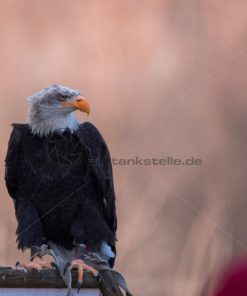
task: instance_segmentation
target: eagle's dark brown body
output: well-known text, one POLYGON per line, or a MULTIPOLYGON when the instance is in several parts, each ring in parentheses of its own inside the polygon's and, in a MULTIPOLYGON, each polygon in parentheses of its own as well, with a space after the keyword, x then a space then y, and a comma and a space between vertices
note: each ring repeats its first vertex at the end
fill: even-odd
POLYGON ((91 123, 83 123, 76 132, 72 133, 68 130, 61 133, 57 132, 47 136, 33 135, 28 124, 15 124, 10 140, 6 160, 6 183, 10 195, 14 200, 18 225, 17 231, 18 247, 23 249, 41 245, 49 240, 70 250, 74 244, 85 243, 89 248, 97 249, 103 241, 107 242, 115 252, 116 229, 117 225, 115 205, 115 197, 110 156, 106 144, 97 129, 91 123))

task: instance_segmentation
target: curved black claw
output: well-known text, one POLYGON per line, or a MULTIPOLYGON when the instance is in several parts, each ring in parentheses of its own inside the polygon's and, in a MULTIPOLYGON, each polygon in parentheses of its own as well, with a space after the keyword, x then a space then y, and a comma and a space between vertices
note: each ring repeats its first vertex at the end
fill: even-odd
POLYGON ((23 270, 26 274, 27 273, 27 269, 26 268, 21 266, 21 262, 19 261, 17 261, 15 265, 15 268, 19 270, 23 270))
POLYGON ((77 293, 79 293, 82 286, 82 282, 78 282, 77 285, 77 293))
POLYGON ((42 281, 44 281, 45 277, 45 273, 43 269, 42 269, 38 271, 42 281))
POLYGON ((55 269, 57 276, 60 276, 60 271, 58 266, 56 262, 51 262, 51 266, 55 269))
POLYGON ((96 279, 100 285, 101 281, 102 283, 102 278, 100 274, 98 273, 97 277, 96 275, 96 279))
POLYGON ((64 276, 67 270, 70 266, 70 262, 69 262, 65 265, 64 272, 64 276))

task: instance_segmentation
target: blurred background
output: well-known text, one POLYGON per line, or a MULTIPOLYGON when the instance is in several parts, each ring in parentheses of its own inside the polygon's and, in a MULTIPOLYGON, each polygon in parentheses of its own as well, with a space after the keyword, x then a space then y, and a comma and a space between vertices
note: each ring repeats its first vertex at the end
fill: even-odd
POLYGON ((246 120, 247 102, 247 2, 239 0, 194 0, 190 1, 176 0, 110 0, 106 1, 86 0, 1 1, 0 6, 0 33, 1 37, 0 56, 0 128, 1 134, 0 157, 0 193, 1 197, 0 218, 0 265, 12 265, 20 258, 28 258, 29 252, 23 254, 17 250, 15 240, 16 221, 12 202, 7 193, 4 182, 4 160, 12 122, 27 122, 27 96, 53 83, 63 84, 80 90, 90 101, 92 112, 90 118, 78 113, 79 121, 89 120, 97 126, 105 138, 113 158, 163 158, 171 156, 183 159, 193 157, 202 159, 202 166, 114 165, 115 186, 117 195, 117 207, 119 220, 117 269, 124 274, 134 295, 151 296, 199 296, 207 282, 214 277, 229 261, 246 253, 247 249, 247 184, 246 179, 247 124, 246 120))

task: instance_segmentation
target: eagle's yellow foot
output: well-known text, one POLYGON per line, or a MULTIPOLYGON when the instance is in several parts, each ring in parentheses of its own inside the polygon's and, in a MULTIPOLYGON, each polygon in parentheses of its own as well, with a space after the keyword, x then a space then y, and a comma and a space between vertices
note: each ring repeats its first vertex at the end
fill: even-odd
POLYGON ((74 268, 76 268, 78 271, 78 279, 77 288, 78 294, 80 290, 83 282, 83 274, 84 270, 91 272, 96 278, 98 275, 98 271, 92 267, 86 264, 80 259, 75 259, 66 265, 64 272, 65 273, 67 269, 71 270, 74 268))
POLYGON ((40 258, 39 256, 35 256, 32 261, 28 262, 24 262, 20 261, 16 262, 16 268, 19 269, 24 269, 25 271, 33 269, 37 270, 41 276, 42 279, 44 279, 44 274, 43 269, 49 269, 54 267, 54 265, 50 262, 45 261, 40 258))

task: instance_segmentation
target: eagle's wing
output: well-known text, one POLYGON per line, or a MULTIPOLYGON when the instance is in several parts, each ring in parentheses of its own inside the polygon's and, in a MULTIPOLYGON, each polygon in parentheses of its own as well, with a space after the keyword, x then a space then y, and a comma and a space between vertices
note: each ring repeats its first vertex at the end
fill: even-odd
POLYGON ((5 161, 5 179, 7 188, 10 196, 15 200, 17 195, 17 183, 18 178, 17 174, 18 170, 18 159, 19 149, 21 141, 21 131, 19 128, 15 128, 15 124, 9 140, 7 153, 5 161))
POLYGON ((97 179, 99 189, 101 193, 102 199, 101 197, 102 206, 104 210, 104 217, 111 231, 115 234, 117 229, 117 222, 115 202, 115 197, 113 177, 111 160, 108 148, 102 136, 95 126, 88 122, 84 122, 80 127, 80 137, 83 144, 86 155, 87 162, 97 179))
POLYGON ((15 207, 16 215, 18 223, 17 232, 16 230, 18 245, 19 249, 31 248, 33 246, 42 246, 42 230, 38 212, 36 208, 30 201, 19 196, 18 189, 18 174, 20 162, 19 156, 20 154, 21 143, 23 139, 23 135, 25 131, 28 127, 26 124, 13 124, 13 129, 9 141, 7 153, 5 161, 5 179, 7 188, 10 196, 13 198, 15 207))

